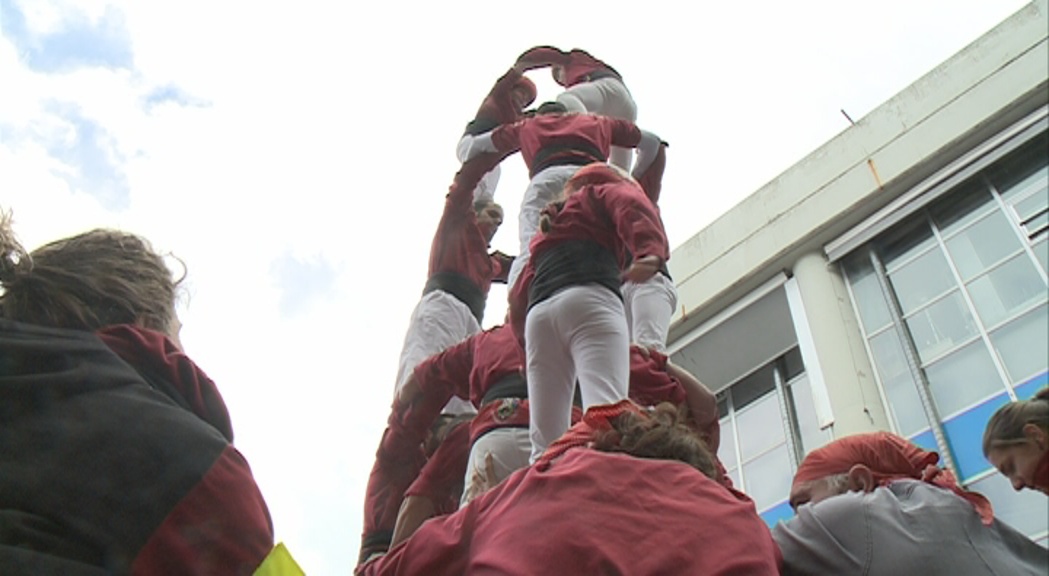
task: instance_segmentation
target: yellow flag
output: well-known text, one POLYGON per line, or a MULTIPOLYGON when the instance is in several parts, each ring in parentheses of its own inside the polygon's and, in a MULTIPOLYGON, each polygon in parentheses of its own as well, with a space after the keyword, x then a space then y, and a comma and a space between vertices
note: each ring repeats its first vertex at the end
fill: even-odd
POLYGON ((304 572, 290 554, 283 543, 278 543, 268 555, 254 573, 254 576, 305 576, 304 572))

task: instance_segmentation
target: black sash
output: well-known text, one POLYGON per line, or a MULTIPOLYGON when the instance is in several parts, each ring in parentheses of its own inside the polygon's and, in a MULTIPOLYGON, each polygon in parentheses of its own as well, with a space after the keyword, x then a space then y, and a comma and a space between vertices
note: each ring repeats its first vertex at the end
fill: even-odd
POLYGON ((535 275, 529 290, 529 308, 551 296, 561 289, 575 285, 598 284, 606 287, 622 299, 620 288, 621 280, 619 266, 613 254, 598 243, 592 241, 577 240, 560 243, 535 259, 535 275))
POLYGON ((485 295, 477 285, 464 275, 450 271, 439 272, 428 279, 423 290, 424 295, 437 290, 441 290, 450 294, 467 306, 472 314, 481 324, 485 306, 485 295))
POLYGON ((575 138, 560 139, 557 143, 548 145, 540 149, 533 160, 533 167, 530 174, 531 178, 548 167, 562 165, 584 165, 596 162, 605 162, 607 157, 599 148, 587 140, 575 138))

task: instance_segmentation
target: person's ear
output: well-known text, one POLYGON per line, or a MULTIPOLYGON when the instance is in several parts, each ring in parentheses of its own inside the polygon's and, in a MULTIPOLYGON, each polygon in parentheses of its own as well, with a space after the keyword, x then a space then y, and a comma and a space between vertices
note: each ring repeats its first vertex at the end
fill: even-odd
POLYGON ((877 487, 873 476, 873 472, 866 466, 862 464, 855 464, 849 471, 847 475, 847 483, 849 491, 858 491, 866 493, 870 493, 877 487))
POLYGON ((1046 432, 1040 427, 1033 423, 1028 423, 1024 425, 1022 430, 1025 437, 1033 443, 1040 451, 1045 451, 1049 442, 1046 432))

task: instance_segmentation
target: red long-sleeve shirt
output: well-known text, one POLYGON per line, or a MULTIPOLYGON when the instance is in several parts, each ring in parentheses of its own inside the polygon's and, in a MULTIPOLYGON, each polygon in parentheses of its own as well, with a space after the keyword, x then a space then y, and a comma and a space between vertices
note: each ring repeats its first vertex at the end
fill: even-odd
POLYGON ((524 321, 529 305, 529 289, 535 276, 535 265, 545 253, 563 242, 580 240, 596 242, 616 257, 621 270, 625 268, 627 253, 637 258, 654 255, 665 261, 669 259, 669 247, 660 218, 653 205, 636 184, 626 181, 585 186, 568 198, 555 218, 549 231, 535 235, 531 243, 529 260, 509 295, 511 322, 516 336, 523 343, 524 321))
POLYGON ((505 124, 520 120, 522 111, 513 103, 512 94, 515 87, 520 87, 531 92, 533 101, 537 92, 534 83, 515 69, 511 68, 508 72, 499 78, 483 101, 476 114, 476 119, 490 120, 498 124, 505 124))
MULTIPOLYGON (((535 116, 496 128, 491 135, 492 143, 499 152, 507 154, 520 150, 523 159, 531 174, 535 172, 537 155, 542 151, 558 147, 566 147, 576 151, 582 145, 600 152, 601 158, 593 158, 594 162, 606 161, 613 145, 628 148, 636 147, 641 141, 641 132, 635 124, 627 120, 589 114, 554 114, 535 116)), ((569 154, 570 150, 556 152, 547 158, 556 158, 558 154, 569 154)))
POLYGON ((619 77, 618 73, 613 68, 584 50, 576 49, 566 52, 552 46, 538 46, 527 51, 519 56, 518 62, 527 65, 555 65, 563 67, 565 71, 564 80, 561 86, 570 87, 590 80, 590 76, 597 72, 609 72, 619 77))
POLYGON ((442 272, 454 272, 467 278, 477 286, 486 297, 493 279, 501 274, 505 276, 504 262, 489 255, 487 238, 478 226, 474 208, 472 192, 482 177, 507 155, 486 153, 478 156, 463 164, 450 188, 440 222, 432 242, 428 268, 430 277, 442 272))
POLYGON ((509 375, 524 372, 524 355, 517 344, 509 325, 500 325, 472 336, 466 340, 443 351, 419 364, 414 371, 414 376, 423 394, 441 396, 435 403, 445 402, 453 395, 469 399, 476 407, 480 407, 482 399, 492 384, 509 375))

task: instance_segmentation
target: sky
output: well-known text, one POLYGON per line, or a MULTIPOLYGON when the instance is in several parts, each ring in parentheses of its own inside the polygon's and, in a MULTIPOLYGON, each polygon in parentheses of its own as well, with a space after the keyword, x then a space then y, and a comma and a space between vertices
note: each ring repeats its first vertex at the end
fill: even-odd
MULTIPOLYGON (((15 230, 28 248, 95 227, 116 227, 140 234, 185 263, 187 274, 179 304, 184 350, 216 381, 230 410, 238 448, 247 458, 271 510, 276 532, 308 574, 349 573, 358 553, 364 488, 390 404, 404 331, 425 281, 428 251, 449 184, 456 170, 455 145, 492 83, 534 44, 586 49, 621 72, 638 105, 638 125, 671 143, 660 204, 670 244, 675 247, 849 125, 841 109, 856 121, 1023 6, 1020 0, 769 1, 702 3, 672 1, 563 3, 558 11, 484 1, 339 3, 315 0, 286 3, 187 0, 167 3, 94 0, 0 0, 0 208, 14 211, 15 230)), ((519 158, 508 158, 496 196, 508 215, 491 247, 517 254, 516 212, 528 178, 519 158)), ((497 285, 490 294, 485 326, 504 317, 506 291, 497 285)), ((529 72, 545 101, 559 92, 545 69, 529 72)))

